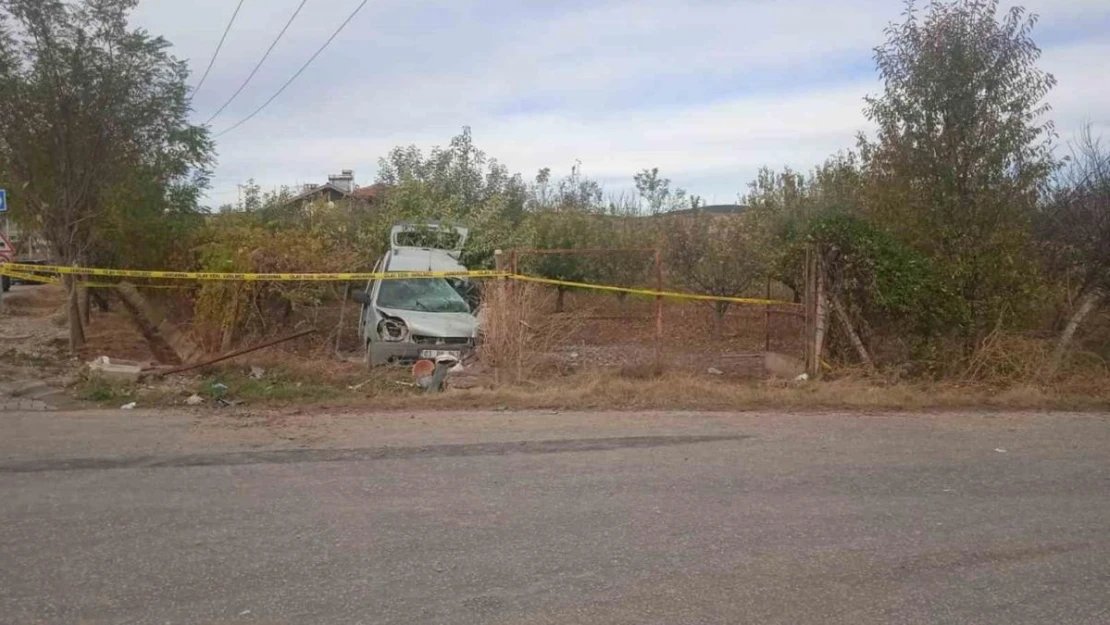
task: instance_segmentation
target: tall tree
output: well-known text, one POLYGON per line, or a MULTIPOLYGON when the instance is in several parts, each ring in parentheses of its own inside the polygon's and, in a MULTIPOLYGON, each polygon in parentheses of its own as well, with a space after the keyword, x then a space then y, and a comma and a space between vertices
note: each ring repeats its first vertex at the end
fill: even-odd
MULTIPOLYGON (((16 216, 29 230, 42 232, 58 262, 66 265, 86 262, 105 216, 120 202, 127 202, 128 188, 147 198, 152 194, 169 204, 193 201, 206 183, 213 150, 206 129, 188 124, 187 65, 169 54, 169 42, 127 25, 127 16, 138 0, 0 0, 0 151, 6 153, 8 182, 20 190, 21 205, 16 216)), ((77 310, 76 286, 69 280, 69 315, 71 350, 80 346, 84 338, 77 310)), ((154 210, 162 210, 160 202, 153 202, 154 210)))
POLYGON ((884 86, 882 95, 867 98, 866 115, 878 125, 877 143, 861 141, 862 155, 877 194, 872 206, 874 220, 935 260, 958 302, 958 327, 967 349, 973 348, 977 339, 1021 304, 1031 270, 1028 253, 1030 220, 1038 198, 1055 164, 1052 154, 1053 125, 1044 118, 1049 108, 1044 99, 1056 80, 1036 66, 1041 52, 1030 36, 1036 19, 1018 6, 1000 15, 997 0, 933 1, 923 13, 908 1, 905 21, 887 28, 887 40, 874 53, 884 86))
POLYGON ((642 204, 646 204, 647 212, 652 215, 675 210, 689 208, 697 208, 702 205, 702 199, 697 196, 690 196, 683 188, 671 188, 671 179, 661 177, 658 168, 645 169, 634 175, 634 183, 642 204))
POLYGON ((437 219, 468 225, 473 230, 463 254, 464 265, 474 268, 492 265, 494 249, 512 239, 515 229, 523 219, 526 196, 526 186, 520 174, 510 173, 506 166, 489 157, 474 145, 470 129, 464 127, 461 133, 453 138, 448 146, 433 148, 427 156, 416 146, 394 148, 388 156, 379 160, 378 182, 391 186, 384 198, 382 212, 392 219, 437 219))

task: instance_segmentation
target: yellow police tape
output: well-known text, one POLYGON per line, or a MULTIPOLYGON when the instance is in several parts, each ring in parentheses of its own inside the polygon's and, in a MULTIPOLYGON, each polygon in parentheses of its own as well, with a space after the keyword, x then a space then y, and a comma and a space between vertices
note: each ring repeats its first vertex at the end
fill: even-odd
POLYGON ((161 279, 236 281, 350 281, 442 277, 459 277, 482 278, 509 277, 508 273, 490 270, 468 271, 414 271, 331 273, 247 273, 225 272, 187 272, 107 269, 80 267, 33 265, 6 262, 4 271, 22 271, 92 276, 161 279))
POLYGON ((613 292, 619 292, 656 297, 661 296, 667 298, 703 301, 721 301, 733 303, 756 305, 780 305, 799 306, 798 304, 781 300, 719 296, 668 291, 630 288, 543 278, 517 274, 509 276, 511 279, 537 283, 613 292))
MULTIPOLYGON (((189 272, 103 269, 97 268, 33 265, 14 263, 0 263, 0 273, 19 278, 44 282, 59 283, 58 279, 52 276, 35 275, 27 272, 36 272, 88 276, 213 281, 350 281, 447 277, 474 278, 507 278, 520 281, 611 292, 618 292, 655 297, 701 301, 720 301, 743 304, 799 306, 795 303, 782 300, 720 296, 648 289, 641 289, 544 278, 491 270, 463 271, 431 271, 324 273, 257 273, 189 272)), ((148 285, 136 284, 141 288, 176 288, 178 285, 148 285)), ((87 287, 113 287, 111 283, 86 283, 87 287)))
POLYGON ((44 276, 10 270, 5 267, 6 263, 0 263, 0 275, 4 275, 21 280, 28 281, 51 284, 59 284, 60 280, 53 276, 44 276))

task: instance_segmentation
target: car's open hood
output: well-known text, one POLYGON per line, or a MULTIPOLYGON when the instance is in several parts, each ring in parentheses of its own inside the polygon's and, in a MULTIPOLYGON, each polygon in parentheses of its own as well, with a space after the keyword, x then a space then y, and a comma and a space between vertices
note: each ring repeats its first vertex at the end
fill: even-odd
POLYGON ((404 321, 410 333, 414 335, 437 337, 473 337, 476 333, 478 321, 471 313, 455 312, 444 313, 402 310, 380 307, 376 308, 384 315, 398 318, 404 321))

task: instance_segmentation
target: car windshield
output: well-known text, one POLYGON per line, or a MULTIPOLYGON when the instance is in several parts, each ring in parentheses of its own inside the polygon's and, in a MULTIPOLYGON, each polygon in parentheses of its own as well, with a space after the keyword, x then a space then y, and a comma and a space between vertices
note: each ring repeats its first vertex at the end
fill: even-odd
POLYGON ((444 278, 422 278, 420 279, 391 279, 383 280, 378 294, 377 305, 382 307, 403 310, 442 313, 470 313, 469 305, 444 278))

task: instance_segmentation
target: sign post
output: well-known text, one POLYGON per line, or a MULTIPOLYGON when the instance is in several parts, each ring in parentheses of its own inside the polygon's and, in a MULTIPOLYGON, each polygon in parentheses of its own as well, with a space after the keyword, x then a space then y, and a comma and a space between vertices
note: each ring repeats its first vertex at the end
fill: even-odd
MULTIPOLYGON (((4 230, 0 231, 0 262, 9 261, 14 261, 14 251, 7 237, 7 217, 6 213, 8 208, 6 190, 0 187, 0 214, 4 214, 4 230)), ((0 276, 0 311, 3 311, 3 292, 10 280, 7 276, 0 276)))
MULTIPOLYGON (((0 187, 0 212, 4 217, 4 229, 0 231, 0 262, 9 261, 14 261, 14 249, 7 237, 7 229, 8 223, 6 214, 8 209, 6 190, 0 187)), ((3 293, 10 282, 10 278, 4 276, 0 276, 0 311, 3 311, 3 293)))

